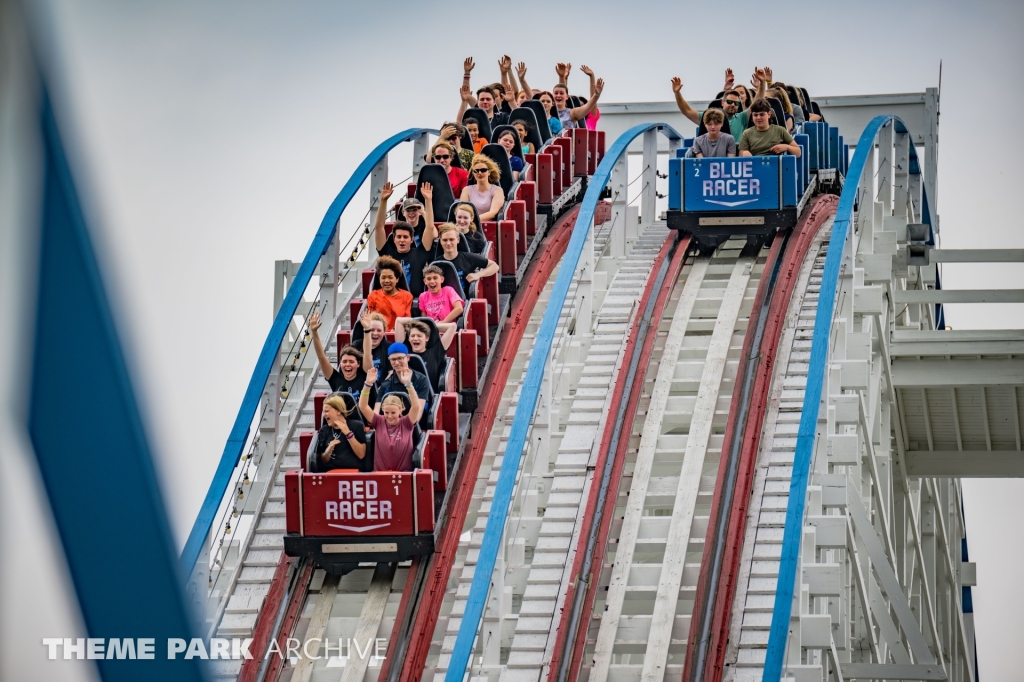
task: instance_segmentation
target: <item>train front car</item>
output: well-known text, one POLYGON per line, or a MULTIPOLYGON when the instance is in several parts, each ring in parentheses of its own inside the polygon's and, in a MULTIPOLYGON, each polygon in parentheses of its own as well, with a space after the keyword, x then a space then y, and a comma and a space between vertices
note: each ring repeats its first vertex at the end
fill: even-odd
POLYGON ((795 226, 803 206, 816 193, 840 191, 846 156, 844 142, 837 129, 826 123, 804 123, 804 133, 795 135, 794 139, 801 149, 801 155, 695 158, 685 156, 694 141, 689 138, 669 161, 668 227, 694 236, 702 252, 710 253, 730 238, 745 235, 750 243, 763 243, 778 232, 788 230, 795 226))

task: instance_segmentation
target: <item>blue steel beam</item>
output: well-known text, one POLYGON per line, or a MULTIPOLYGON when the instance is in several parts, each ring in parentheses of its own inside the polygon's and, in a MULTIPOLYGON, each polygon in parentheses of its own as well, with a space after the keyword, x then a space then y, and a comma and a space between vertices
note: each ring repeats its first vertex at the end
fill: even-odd
POLYGON ((259 404, 262 393, 290 323, 320 259, 333 240, 339 219, 375 166, 394 148, 402 143, 413 140, 427 133, 438 134, 437 130, 422 128, 412 128, 397 134, 379 144, 360 164, 331 204, 292 282, 265 341, 211 484, 180 557, 180 562, 185 578, 190 575, 198 559, 230 481, 231 474, 239 459, 248 437, 249 429, 259 404))
POLYGON ((681 140, 682 136, 667 124, 654 123, 635 126, 624 133, 615 141, 602 160, 589 184, 581 205, 571 237, 539 329, 518 402, 494 494, 474 575, 461 623, 446 674, 446 682, 461 682, 464 678, 479 627, 504 529, 529 426, 536 408, 542 381, 560 315, 593 222, 594 213, 602 191, 609 181, 613 168, 633 140, 648 130, 660 130, 671 140, 681 140))
POLYGON ((149 447, 113 315, 48 95, 43 94, 41 132, 44 154, 37 304, 27 419, 28 430, 88 635, 100 641, 98 671, 105 682, 129 682, 136 679, 198 682, 203 679, 200 658, 168 660, 167 638, 191 639, 192 625, 179 575, 172 538, 149 447), (132 657, 150 660, 117 660, 103 650, 111 638, 132 638, 132 657))

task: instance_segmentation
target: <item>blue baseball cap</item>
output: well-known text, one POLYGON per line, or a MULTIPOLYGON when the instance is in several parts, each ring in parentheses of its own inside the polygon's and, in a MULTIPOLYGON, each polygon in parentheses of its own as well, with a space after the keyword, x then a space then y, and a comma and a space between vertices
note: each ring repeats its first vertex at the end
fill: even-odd
POLYGON ((408 355, 409 351, 408 347, 404 343, 398 342, 391 344, 388 349, 388 355, 389 357, 393 355, 400 354, 408 355))

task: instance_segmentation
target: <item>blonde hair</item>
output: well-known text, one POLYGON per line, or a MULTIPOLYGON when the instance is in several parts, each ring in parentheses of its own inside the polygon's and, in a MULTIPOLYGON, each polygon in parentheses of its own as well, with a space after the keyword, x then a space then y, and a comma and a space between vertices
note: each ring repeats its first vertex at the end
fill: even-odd
POLYGON ((379 312, 374 311, 366 314, 366 316, 372 321, 377 321, 381 322, 386 331, 387 325, 387 321, 385 317, 379 312))
POLYGON ((793 110, 789 97, 785 90, 781 88, 773 88, 769 90, 767 94, 773 96, 781 101, 785 113, 792 114, 793 110))
POLYGON ((351 413, 352 410, 348 407, 343 399, 340 395, 331 395, 326 398, 324 402, 324 406, 330 406, 347 418, 351 413))
POLYGON ((490 183, 497 185, 500 179, 500 170, 494 161, 487 156, 482 154, 476 154, 473 158, 471 165, 471 170, 479 163, 483 163, 489 169, 488 178, 490 183))
POLYGON ((453 231, 460 235, 461 235, 456 225, 452 223, 445 223, 438 228, 438 241, 445 234, 453 231))
POLYGON ((382 409, 389 405, 397 405, 403 413, 405 409, 405 405, 401 398, 396 395, 390 394, 383 398, 381 405, 382 409))

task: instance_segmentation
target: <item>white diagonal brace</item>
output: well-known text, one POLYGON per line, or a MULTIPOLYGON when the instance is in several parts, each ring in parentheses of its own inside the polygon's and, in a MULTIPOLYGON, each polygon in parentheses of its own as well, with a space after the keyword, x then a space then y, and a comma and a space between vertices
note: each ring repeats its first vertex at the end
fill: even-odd
POLYGON ((848 486, 847 506, 855 527, 864 541, 865 548, 899 622, 903 630, 917 663, 934 664, 935 659, 913 614, 906 596, 901 587, 898 580, 863 506, 859 493, 853 486, 848 486))

